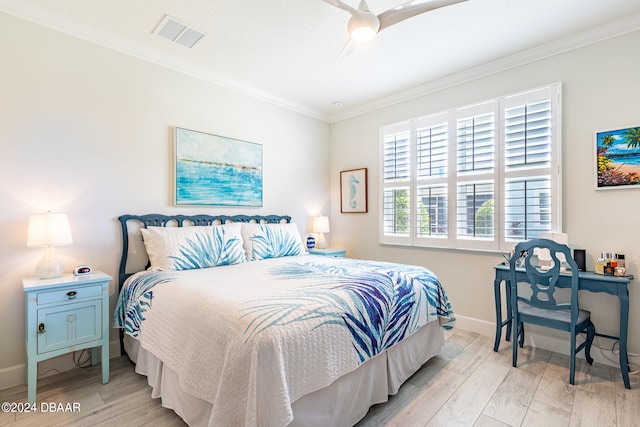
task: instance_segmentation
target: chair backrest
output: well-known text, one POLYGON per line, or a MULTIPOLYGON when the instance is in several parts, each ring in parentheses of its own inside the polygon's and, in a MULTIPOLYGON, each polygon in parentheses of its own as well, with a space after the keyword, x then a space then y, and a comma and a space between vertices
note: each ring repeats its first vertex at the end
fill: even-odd
POLYGON ((533 239, 525 242, 518 243, 515 248, 514 254, 510 260, 510 277, 513 295, 519 301, 523 301, 532 306, 539 308, 553 310, 570 308, 572 312, 572 324, 576 321, 578 314, 578 267, 572 256, 568 246, 546 239, 533 239), (571 292, 570 303, 558 303, 555 293, 557 281, 561 273, 571 274, 571 292), (533 264, 541 250, 548 250, 552 265, 543 268, 533 264), (526 283, 531 290, 531 297, 526 297, 521 295, 518 291, 517 283, 526 283), (517 280, 517 271, 524 269, 527 281, 517 280), (570 271, 565 272, 561 271, 563 257, 558 256, 562 253, 570 271))

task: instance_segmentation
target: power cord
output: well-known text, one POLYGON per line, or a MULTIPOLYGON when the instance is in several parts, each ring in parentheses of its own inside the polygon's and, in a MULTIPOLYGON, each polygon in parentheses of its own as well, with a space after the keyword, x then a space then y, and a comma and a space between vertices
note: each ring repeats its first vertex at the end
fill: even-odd
MULTIPOLYGON (((628 366, 630 370, 634 365, 635 367, 634 369, 629 371, 629 375, 634 375, 640 373, 640 364, 628 362, 628 366)), ((619 346, 619 340, 616 340, 612 345, 611 350, 610 350, 612 354, 617 355, 619 356, 620 352, 616 347, 619 346)), ((640 357, 639 355, 638 355, 627 353, 627 357, 640 357)))
POLYGON ((37 372, 37 376, 40 377, 44 376, 53 371, 58 374, 61 373, 58 369, 54 368, 48 370, 43 373, 39 371, 37 372))
MULTIPOLYGON (((605 359, 609 360, 611 362, 615 365, 619 364, 619 360, 616 360, 610 357, 606 352, 610 352, 611 354, 619 356, 620 353, 618 348, 619 344, 619 340, 613 340, 613 343, 610 348, 603 347, 599 342, 600 336, 595 336, 592 346, 597 348, 605 359)), ((628 375, 635 375, 640 373, 640 364, 636 363, 633 363, 629 361, 628 366, 630 370, 628 375)), ((638 358, 640 355, 633 354, 631 353, 627 353, 628 357, 634 357, 638 358)), ((582 335, 587 335, 583 331, 582 335)))
POLYGON ((86 360, 82 360, 83 356, 87 350, 88 349, 83 349, 84 350, 81 350, 79 356, 77 351, 73 352, 73 361, 76 367, 81 368, 88 368, 92 366, 91 363, 91 354, 88 354, 88 356, 86 360))
MULTIPOLYGON (((79 368, 87 368, 91 367, 91 354, 87 353, 89 349, 84 349, 80 351, 74 351, 72 355, 72 359, 75 366, 79 368), (87 352, 86 360, 82 360, 85 354, 87 352)), ((56 372, 54 373, 58 374, 62 373, 56 368, 52 368, 44 372, 41 372, 38 370, 37 374, 39 378, 46 375, 52 372, 56 372)))

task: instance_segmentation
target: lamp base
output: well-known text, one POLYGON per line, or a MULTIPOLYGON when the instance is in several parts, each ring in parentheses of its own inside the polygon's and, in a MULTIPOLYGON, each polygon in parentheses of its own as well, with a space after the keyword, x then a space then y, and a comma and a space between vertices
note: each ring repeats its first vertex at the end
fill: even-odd
POLYGON ((328 245, 323 233, 314 233, 317 235, 315 247, 319 249, 326 249, 328 245))
POLYGON ((48 246, 46 248, 42 258, 35 268, 34 272, 36 277, 40 279, 51 279, 61 277, 64 272, 64 264, 57 258, 54 247, 48 246))

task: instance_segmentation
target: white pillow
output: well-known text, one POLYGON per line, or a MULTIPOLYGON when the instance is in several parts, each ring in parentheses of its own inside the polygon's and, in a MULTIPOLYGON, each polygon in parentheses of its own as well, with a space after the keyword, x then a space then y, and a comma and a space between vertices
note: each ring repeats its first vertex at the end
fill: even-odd
POLYGON ((232 224, 213 226, 159 227, 150 227, 141 229, 144 243, 149 257, 151 270, 181 270, 212 267, 223 265, 235 264, 246 261, 243 250, 241 230, 240 224, 232 224))
POLYGON ((298 255, 306 253, 297 227, 294 223, 271 224, 242 223, 242 233, 243 243, 247 260, 256 260, 298 255))

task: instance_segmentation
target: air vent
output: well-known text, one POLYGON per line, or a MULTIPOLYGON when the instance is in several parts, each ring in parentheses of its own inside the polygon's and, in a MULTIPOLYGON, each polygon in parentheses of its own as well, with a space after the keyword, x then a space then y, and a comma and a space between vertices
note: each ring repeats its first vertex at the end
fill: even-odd
POLYGON ((186 25, 167 14, 164 18, 152 33, 163 37, 187 47, 190 48, 194 47, 205 35, 204 33, 186 25))

